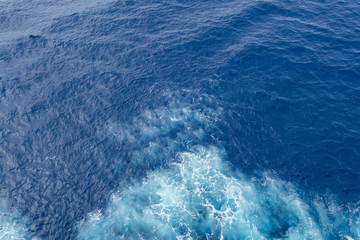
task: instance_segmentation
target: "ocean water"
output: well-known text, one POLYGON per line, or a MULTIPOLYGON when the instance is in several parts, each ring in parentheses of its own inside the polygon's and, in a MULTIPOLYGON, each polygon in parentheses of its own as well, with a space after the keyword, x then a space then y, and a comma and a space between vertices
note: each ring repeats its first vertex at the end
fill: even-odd
POLYGON ((360 239, 360 3, 356 1, 246 1, 232 0, 196 1, 130 1, 98 0, 51 1, 0 0, 0 239, 316 239, 360 239))

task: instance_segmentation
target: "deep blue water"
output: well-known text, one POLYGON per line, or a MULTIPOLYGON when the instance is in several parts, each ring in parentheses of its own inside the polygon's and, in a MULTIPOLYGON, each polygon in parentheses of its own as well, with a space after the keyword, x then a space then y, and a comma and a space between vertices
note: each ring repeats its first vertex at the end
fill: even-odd
POLYGON ((360 239, 360 3, 356 1, 259 1, 255 0, 169 1, 107 1, 0 0, 0 239, 273 239, 360 239))

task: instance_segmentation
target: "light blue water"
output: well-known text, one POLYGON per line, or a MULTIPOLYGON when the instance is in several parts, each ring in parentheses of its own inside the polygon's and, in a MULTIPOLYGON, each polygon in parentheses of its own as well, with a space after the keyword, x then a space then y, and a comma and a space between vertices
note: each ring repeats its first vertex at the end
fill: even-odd
POLYGON ((360 4, 355 1, 192 1, 48 1, 0 0, 0 200, 0 239, 188 239, 360 239, 359 218, 360 169, 360 4))

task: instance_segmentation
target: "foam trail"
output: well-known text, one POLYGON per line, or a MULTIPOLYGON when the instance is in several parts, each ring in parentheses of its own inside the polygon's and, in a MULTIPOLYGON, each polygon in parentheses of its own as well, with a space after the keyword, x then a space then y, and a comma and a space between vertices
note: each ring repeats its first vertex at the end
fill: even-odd
MULTIPOLYGON (((130 146, 134 147, 132 143, 140 142, 134 149, 130 159, 135 166, 161 165, 165 162, 167 166, 150 171, 140 182, 134 182, 120 193, 114 193, 106 210, 91 213, 86 220, 78 224, 78 239, 294 239, 359 239, 359 214, 353 210, 353 217, 347 214, 335 204, 325 206, 321 201, 315 204, 307 203, 301 199, 293 187, 289 184, 265 175, 262 179, 247 179, 242 173, 233 173, 224 159, 226 155, 221 148, 203 141, 219 111, 206 110, 201 113, 195 109, 170 106, 168 109, 159 109, 148 112, 134 122, 132 126, 111 128, 118 140, 124 144, 130 142, 130 146)), ((124 167, 120 161, 119 166, 124 167)))
POLYGON ((12 239, 17 240, 24 240, 31 239, 31 237, 29 237, 27 226, 28 226, 27 222, 25 218, 21 216, 21 214, 14 210, 9 209, 8 205, 4 200, 0 200, 1 207, 0 208, 0 240, 8 240, 12 239))
POLYGON ((145 169, 153 169, 159 166, 166 166, 170 161, 174 160, 177 152, 185 150, 195 145, 199 145, 216 141, 213 136, 206 134, 206 132, 215 132, 214 124, 218 119, 221 109, 204 109, 200 111, 187 107, 181 107, 174 103, 171 103, 169 108, 160 108, 150 111, 146 111, 140 116, 135 119, 132 124, 128 125, 110 123, 108 127, 108 134, 112 136, 112 141, 119 145, 115 148, 120 152, 128 152, 127 156, 115 157, 117 171, 124 172, 136 172, 145 169))

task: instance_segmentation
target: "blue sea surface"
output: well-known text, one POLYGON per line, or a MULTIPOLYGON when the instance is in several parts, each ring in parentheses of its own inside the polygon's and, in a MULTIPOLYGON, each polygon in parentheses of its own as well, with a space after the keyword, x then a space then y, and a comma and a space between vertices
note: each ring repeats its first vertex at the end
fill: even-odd
POLYGON ((123 0, 63 0, 0 0, 0 239, 279 239, 335 239, 352 240, 360 238, 360 1, 200 0, 133 1, 123 0))

